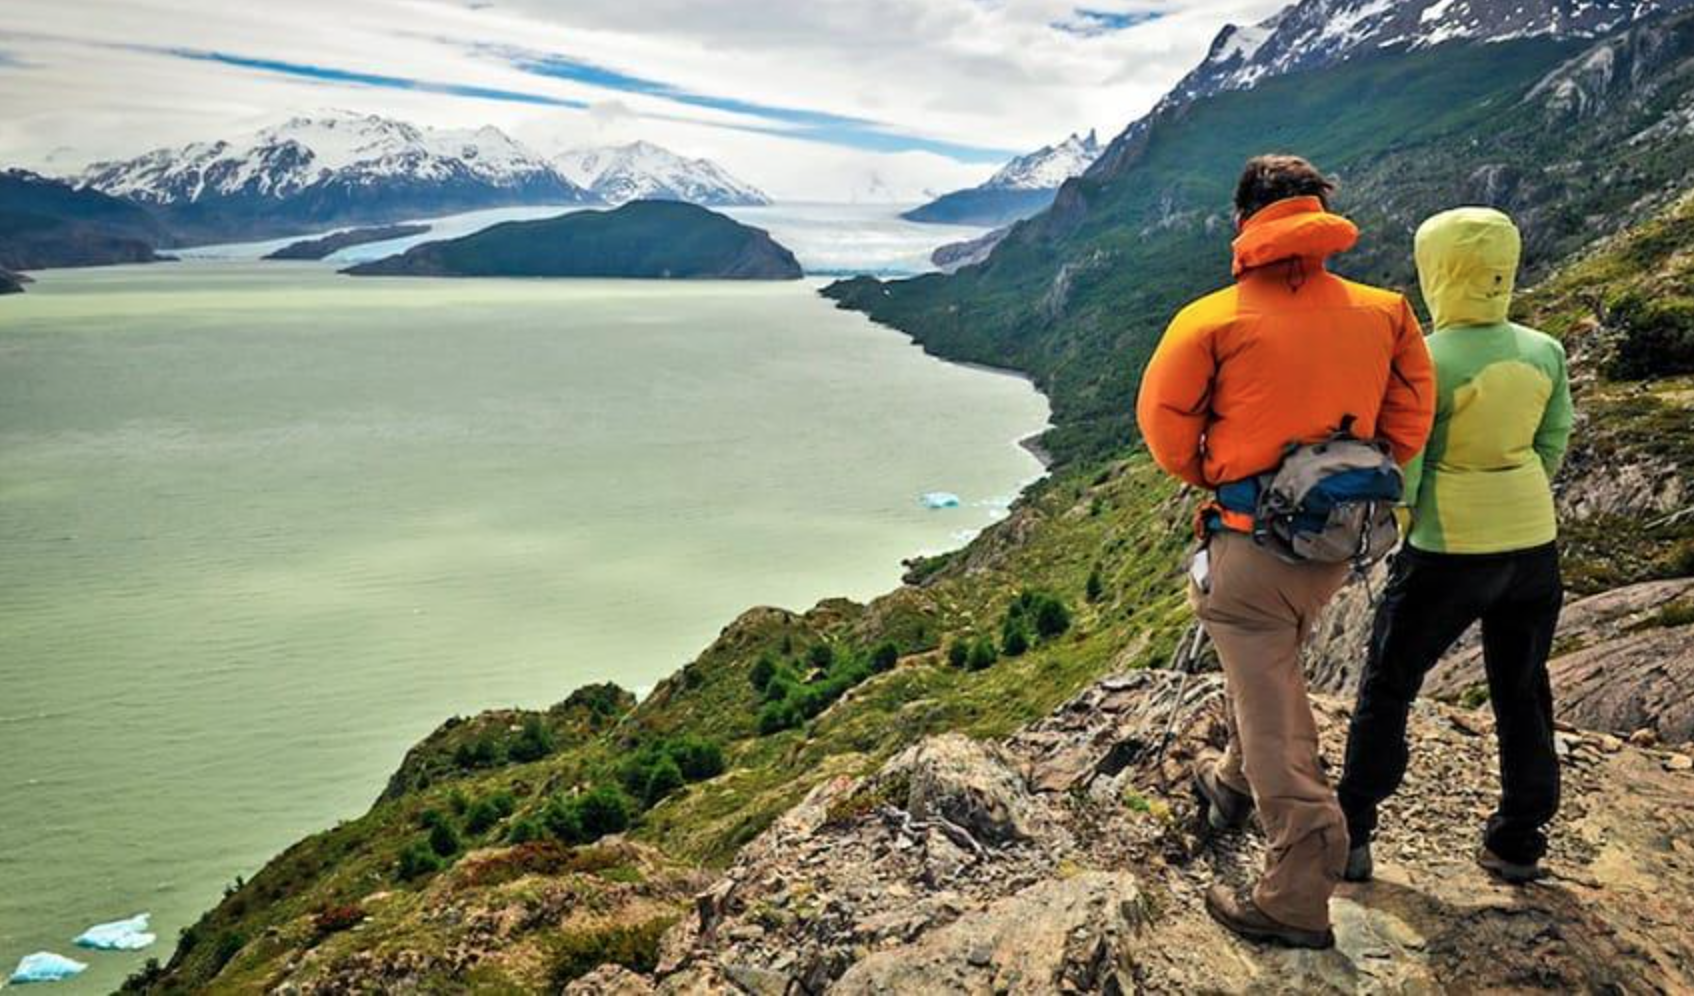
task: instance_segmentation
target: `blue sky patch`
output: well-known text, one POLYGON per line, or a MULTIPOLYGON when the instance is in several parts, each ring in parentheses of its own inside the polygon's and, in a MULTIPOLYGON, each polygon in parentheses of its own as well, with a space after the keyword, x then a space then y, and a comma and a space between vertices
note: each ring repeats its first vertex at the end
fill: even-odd
POLYGON ((1076 8, 1070 17, 1052 24, 1055 29, 1072 34, 1090 37, 1122 31, 1157 20, 1164 15, 1162 11, 1110 11, 1088 8, 1076 8))

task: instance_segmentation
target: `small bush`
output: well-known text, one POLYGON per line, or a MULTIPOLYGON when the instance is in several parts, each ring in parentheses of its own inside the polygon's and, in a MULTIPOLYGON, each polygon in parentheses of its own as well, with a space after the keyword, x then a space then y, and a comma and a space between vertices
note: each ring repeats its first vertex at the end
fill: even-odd
POLYGON ((1674 296, 1650 297, 1632 290, 1613 301, 1608 309, 1608 323, 1620 329, 1623 335, 1607 367, 1608 375, 1617 379, 1636 380, 1694 372, 1694 298, 1674 296))
POLYGON ((799 725, 801 718, 797 710, 788 700, 768 702, 761 708, 757 722, 760 735, 767 735, 793 728, 799 725))
POLYGON ((504 759, 502 749, 494 738, 485 733, 459 744, 454 753, 454 764, 461 769, 475 769, 498 766, 504 759))
POLYGON ((871 655, 871 667, 874 672, 881 673, 892 669, 898 663, 899 651, 896 645, 891 641, 885 641, 877 646, 871 655))
POLYGON ((583 843, 585 839, 579 807, 573 801, 554 796, 543 808, 540 815, 540 823, 551 836, 566 843, 583 843))
POLYGON ((749 672, 749 680, 753 688, 762 694, 777 672, 778 665, 776 661, 769 653, 760 656, 749 672))
POLYGON ((1043 638, 1051 638, 1060 635, 1069 629, 1071 622, 1069 610, 1056 596, 1042 595, 1035 599, 1033 615, 1036 632, 1043 638))
POLYGON ((828 643, 821 643, 812 646, 808 651, 807 660, 811 667, 821 670, 826 670, 834 663, 835 657, 834 649, 828 643))
POLYGON ((436 854, 443 858, 450 857, 459 852, 461 843, 456 832, 450 823, 443 821, 435 824, 430 830, 428 838, 430 848, 436 854))
POLYGON ((507 748, 507 754, 514 762, 527 763, 537 761, 551 754, 556 746, 552 732, 540 716, 530 716, 525 719, 518 735, 507 748))
POLYGON ((660 940, 664 934, 675 921, 675 917, 664 917, 631 926, 611 926, 596 930, 565 932, 558 935, 553 946, 553 963, 550 974, 553 987, 556 991, 604 964, 616 964, 637 973, 649 973, 657 966, 660 940))
POLYGON ((471 804, 465 815, 465 829, 468 834, 479 835, 490 829, 515 810, 515 801, 509 793, 500 792, 488 797, 482 798, 471 804))
POLYGON ((424 840, 414 840, 399 854, 398 875, 402 881, 410 881, 441 871, 445 866, 443 862, 424 840))
POLYGON ((532 818, 523 818, 516 821, 509 827, 506 838, 508 842, 514 845, 521 845, 540 840, 544 836, 545 830, 540 822, 532 818))
POLYGON ((666 750, 677 763, 684 778, 691 782, 715 777, 725 771, 725 762, 721 746, 716 742, 693 736, 683 736, 669 741, 666 750))
POLYGON ((1003 653, 1010 658, 1020 656, 1029 649, 1029 641, 1027 633, 1021 622, 1008 618, 1007 624, 1003 629, 1001 644, 1003 653))
POLYGON ((614 786, 601 783, 577 798, 583 831, 593 840, 605 835, 624 831, 630 825, 631 815, 628 799, 614 786))
POLYGON ((1099 602, 1104 593, 1104 581, 1099 567, 1095 566, 1091 571, 1087 579, 1085 587, 1085 597, 1089 603, 1099 602))
POLYGON ((645 806, 651 807, 676 790, 682 788, 685 782, 681 769, 668 754, 662 754, 658 759, 647 771, 647 779, 640 796, 645 806))
POLYGON ((972 670, 983 670, 993 665, 999 657, 992 641, 986 637, 979 637, 974 642, 971 647, 967 662, 967 666, 972 670))
POLYGON ((947 657, 949 663, 954 667, 963 668, 968 663, 971 649, 969 644, 964 638, 958 638, 953 641, 948 648, 947 657))

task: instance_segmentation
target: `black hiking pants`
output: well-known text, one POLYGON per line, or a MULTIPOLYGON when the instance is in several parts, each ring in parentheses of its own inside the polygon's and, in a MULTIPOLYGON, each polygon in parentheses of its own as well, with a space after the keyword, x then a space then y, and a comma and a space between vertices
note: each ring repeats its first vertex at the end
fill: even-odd
POLYGON ((1505 860, 1531 864, 1547 849, 1544 828, 1558 809, 1560 774, 1554 746, 1552 699, 1546 666, 1563 597, 1557 548, 1550 544, 1528 550, 1482 555, 1433 554, 1406 546, 1394 559, 1384 598, 1377 612, 1346 749, 1345 770, 1337 791, 1354 847, 1368 842, 1377 825, 1377 807, 1399 788, 1408 763, 1406 732, 1409 711, 1428 671, 1473 622, 1481 621, 1486 678, 1496 721, 1502 785, 1500 804, 1487 823, 1483 843, 1505 860))

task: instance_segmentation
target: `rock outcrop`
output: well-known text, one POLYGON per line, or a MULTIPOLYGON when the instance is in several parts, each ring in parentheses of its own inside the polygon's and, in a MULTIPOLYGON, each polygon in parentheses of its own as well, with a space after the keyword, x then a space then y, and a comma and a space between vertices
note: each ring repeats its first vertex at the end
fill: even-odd
MULTIPOLYGON (((611 971, 579 980, 569 992, 931 993, 1192 992, 1638 991, 1683 991, 1694 985, 1694 849, 1683 843, 1694 829, 1694 782, 1684 756, 1633 747, 1614 737, 1569 731, 1559 735, 1567 789, 1545 883, 1518 889, 1495 884, 1470 863, 1476 837, 1495 796, 1494 747, 1489 717, 1434 704, 1419 706, 1411 724, 1413 763, 1404 792, 1385 808, 1376 883, 1344 887, 1333 904, 1339 946, 1330 952, 1288 952, 1238 942, 1208 921, 1200 898, 1212 881, 1246 882, 1263 860, 1257 833, 1214 838, 1200 834, 1184 776, 1193 759, 1222 741, 1219 678, 1141 671, 1105 678, 1043 720, 996 744, 975 744, 951 734, 921 742, 867 778, 826 782, 751 844, 664 941, 665 955, 652 978, 611 971)), ((1322 695, 1317 699, 1325 756, 1337 762, 1345 732, 1346 704, 1322 695)))

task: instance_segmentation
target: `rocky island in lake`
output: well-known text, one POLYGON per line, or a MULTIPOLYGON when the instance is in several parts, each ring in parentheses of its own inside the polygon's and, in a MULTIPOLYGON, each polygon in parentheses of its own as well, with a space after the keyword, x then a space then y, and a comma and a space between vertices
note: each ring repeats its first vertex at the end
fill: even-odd
POLYGON ((491 276, 775 280, 798 279, 803 273, 794 255, 763 230, 738 223, 725 215, 691 204, 663 201, 636 201, 612 211, 581 211, 541 220, 507 222, 461 238, 420 244, 402 254, 350 267, 342 272, 360 276, 491 276))
POLYGON ((423 224, 399 224, 351 229, 320 237, 293 242, 264 256, 268 260, 322 260, 343 249, 366 244, 410 237, 424 234, 430 231, 430 226, 423 224))

